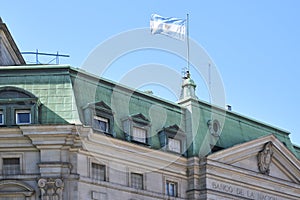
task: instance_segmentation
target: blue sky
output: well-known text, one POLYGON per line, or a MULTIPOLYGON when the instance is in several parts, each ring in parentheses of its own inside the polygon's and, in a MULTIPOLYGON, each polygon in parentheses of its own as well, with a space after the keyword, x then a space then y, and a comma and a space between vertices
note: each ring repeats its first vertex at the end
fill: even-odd
MULTIPOLYGON (((8 26, 18 46, 21 51, 33 51, 37 49, 41 52, 70 54, 70 58, 61 60, 61 63, 70 64, 74 67, 80 67, 91 51, 98 45, 112 36, 125 31, 149 26, 150 14, 155 13, 165 16, 184 18, 189 12, 190 20, 190 37, 199 43, 208 53, 216 65, 222 77, 226 95, 226 102, 232 106, 233 111, 286 130, 291 132, 291 138, 294 143, 300 145, 300 128, 298 124, 300 109, 300 86, 299 82, 300 68, 299 54, 300 50, 300 1, 294 0, 267 0, 263 1, 257 0, 248 1, 236 0, 218 0, 204 1, 200 0, 180 1, 143 1, 139 0, 125 1, 32 1, 5 1, 1 0, 1 17, 8 26)), ((114 70, 105 74, 107 78, 118 81, 126 71, 145 63, 155 62, 174 67, 174 70, 180 71, 184 64, 182 60, 165 52, 148 50, 134 53, 124 56, 114 63, 114 70)), ((197 86, 197 93, 200 99, 207 100, 207 89, 200 77, 194 77, 197 86)), ((164 97, 161 91, 153 86, 154 94, 164 97)))

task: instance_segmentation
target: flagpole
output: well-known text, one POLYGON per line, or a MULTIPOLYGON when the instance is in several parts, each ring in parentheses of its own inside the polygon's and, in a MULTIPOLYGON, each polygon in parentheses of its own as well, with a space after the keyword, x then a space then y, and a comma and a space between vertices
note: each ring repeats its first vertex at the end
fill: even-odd
POLYGON ((211 65, 209 61, 208 66, 208 72, 209 86, 209 91, 211 94, 211 65))
POLYGON ((187 42, 186 40, 187 44, 187 73, 189 74, 187 74, 189 77, 190 73, 189 75, 190 71, 189 60, 190 55, 188 54, 190 54, 189 51, 189 15, 187 12, 187 19, 186 17, 187 24, 186 28, 187 26, 186 34, 187 32, 187 42))

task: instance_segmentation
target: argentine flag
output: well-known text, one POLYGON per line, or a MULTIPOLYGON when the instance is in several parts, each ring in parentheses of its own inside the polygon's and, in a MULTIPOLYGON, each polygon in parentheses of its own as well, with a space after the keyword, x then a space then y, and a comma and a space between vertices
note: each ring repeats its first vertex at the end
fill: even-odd
POLYGON ((185 36, 186 32, 185 22, 186 20, 170 17, 163 17, 156 14, 152 14, 151 16, 150 25, 150 29, 152 34, 162 34, 181 40, 185 40, 185 36))

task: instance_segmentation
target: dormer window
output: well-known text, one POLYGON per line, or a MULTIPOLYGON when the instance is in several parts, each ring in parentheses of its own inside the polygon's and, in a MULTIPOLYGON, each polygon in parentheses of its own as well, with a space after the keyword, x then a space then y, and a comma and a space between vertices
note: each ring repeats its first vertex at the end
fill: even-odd
POLYGON ((146 129, 134 126, 133 127, 132 136, 132 140, 143 143, 146 143, 147 135, 147 131, 146 129))
POLYGON ((181 153, 181 141, 179 139, 175 139, 170 137, 168 139, 168 150, 171 151, 178 153, 181 153))
POLYGON ((171 126, 163 128, 158 134, 162 150, 176 153, 180 154, 184 154, 186 149, 185 147, 186 145, 186 135, 176 124, 171 126))
POLYGON ((31 124, 31 111, 29 110, 18 110, 14 111, 16 112, 16 124, 31 124))
POLYGON ((0 111, 0 125, 3 125, 4 123, 4 118, 3 111, 0 111))
POLYGON ((96 131, 102 133, 113 135, 113 121, 114 123, 113 113, 110 107, 102 101, 95 103, 90 103, 84 107, 83 106, 84 117, 84 121, 85 125, 90 126, 96 131))
POLYGON ((37 97, 32 94, 31 93, 20 88, 12 87, 5 87, 0 89, 0 125, 10 126, 17 125, 33 124, 37 124, 38 122, 39 107, 40 103, 37 97))
POLYGON ((99 130, 103 132, 108 133, 109 131, 109 119, 102 117, 98 116, 94 116, 94 128, 97 130, 99 130))
POLYGON ((125 133, 125 136, 128 141, 130 141, 142 144, 150 145, 150 122, 143 114, 139 113, 140 114, 131 115, 123 120, 123 129, 125 133))

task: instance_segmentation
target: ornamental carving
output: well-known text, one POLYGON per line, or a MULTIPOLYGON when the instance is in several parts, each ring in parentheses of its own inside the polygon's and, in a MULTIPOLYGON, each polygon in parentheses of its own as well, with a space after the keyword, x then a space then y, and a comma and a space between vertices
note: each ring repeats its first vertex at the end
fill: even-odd
POLYGON ((270 165, 272 161, 273 153, 273 146, 272 142, 269 142, 264 145, 264 149, 258 153, 258 165, 259 171, 263 174, 269 175, 270 171, 270 165))
POLYGON ((209 131, 211 134, 212 135, 216 137, 219 137, 220 135, 220 124, 218 120, 216 119, 212 120, 209 120, 207 123, 209 131))
POLYGON ((51 178, 45 179, 46 178, 42 178, 38 180, 38 187, 40 188, 41 196, 41 200, 63 200, 63 191, 64 185, 63 180, 59 178, 55 179, 51 178))

